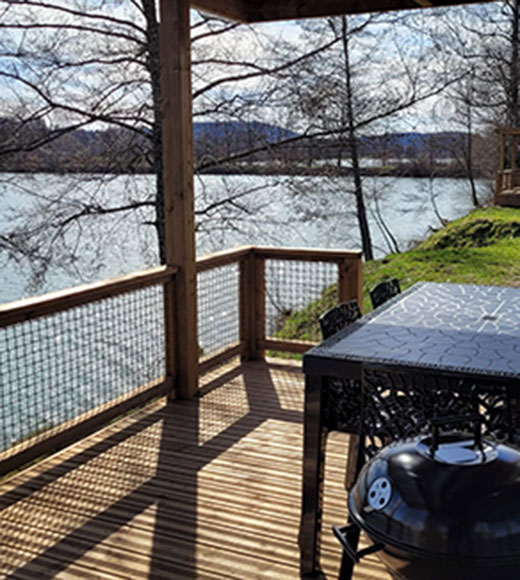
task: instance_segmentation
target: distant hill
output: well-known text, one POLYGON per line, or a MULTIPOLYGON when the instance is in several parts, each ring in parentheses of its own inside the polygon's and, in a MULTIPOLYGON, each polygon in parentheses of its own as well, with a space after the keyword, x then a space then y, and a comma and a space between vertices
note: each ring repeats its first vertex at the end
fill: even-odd
MULTIPOLYGON (((8 117, 0 117, 0 171, 17 171, 147 173, 153 171, 153 154, 149 131, 143 128, 138 132, 128 129, 112 127, 105 130, 80 129, 58 136, 40 120, 24 124, 8 117), (33 146, 42 142, 44 146, 33 146)), ((200 171, 229 173, 260 172, 284 172, 296 174, 306 171, 327 171, 326 165, 343 168, 342 161, 348 160, 348 150, 344 139, 335 138, 293 139, 300 136, 297 132, 273 124, 256 121, 193 122, 195 164, 200 171), (276 143, 288 140, 283 146, 273 147, 276 143), (320 165, 319 161, 328 161, 320 165)), ((457 132, 424 133, 414 132, 401 132, 381 135, 361 136, 359 140, 359 152, 362 157, 378 158, 386 166, 386 160, 396 160, 399 166, 420 161, 426 168, 429 159, 452 158, 455 152, 465 147, 467 135, 457 132)))
MULTIPOLYGON (((266 123, 233 121, 234 122, 199 122, 194 124, 195 155, 197 159, 223 159, 235 153, 250 150, 300 136, 297 132, 266 123)), ((439 158, 454 158, 454 152, 464 147, 468 136, 461 132, 451 131, 430 133, 422 132, 403 132, 363 136, 359 140, 359 153, 361 157, 387 158, 412 160, 428 156, 439 158)), ((249 162, 264 161, 298 161, 314 159, 333 159, 340 153, 342 157, 348 156, 344 141, 333 138, 301 139, 274 149, 266 148, 265 152, 246 157, 249 162)))
POLYGON ((460 148, 467 139, 466 133, 452 131, 447 132, 434 132, 430 133, 412 132, 402 132, 371 136, 363 136, 360 140, 360 154, 363 156, 378 156, 386 155, 397 158, 402 157, 415 158, 428 153, 432 153, 437 157, 452 157, 454 149, 460 148))
POLYGON ((231 138, 237 141, 247 141, 252 140, 273 143, 293 137, 297 137, 298 133, 283 128, 278 126, 256 121, 249 122, 235 121, 228 121, 224 122, 194 122, 193 126, 194 138, 196 142, 202 140, 222 140, 231 138))
MULTIPOLYGON (((200 161, 223 159, 239 152, 262 148, 266 148, 275 143, 298 136, 298 133, 271 124, 254 121, 250 122, 231 121, 227 122, 194 122, 194 138, 195 158, 200 161)), ((248 157, 248 161, 253 162, 268 158, 273 159, 279 152, 272 155, 261 154, 248 157)))

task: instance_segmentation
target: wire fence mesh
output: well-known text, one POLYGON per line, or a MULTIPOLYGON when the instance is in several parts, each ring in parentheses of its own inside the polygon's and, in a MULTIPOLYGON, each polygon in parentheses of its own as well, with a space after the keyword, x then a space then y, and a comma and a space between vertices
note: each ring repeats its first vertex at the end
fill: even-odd
MULTIPOLYGON (((91 412, 96 413, 101 407, 162 380, 165 374, 164 282, 157 281, 143 288, 125 289, 124 293, 83 304, 52 314, 0 328, 0 452, 31 443, 37 437, 45 437, 49 430, 63 427, 91 412)), ((338 301, 338 267, 336 262, 282 258, 265 258, 265 337, 320 341, 319 316, 338 301)), ((205 269, 198 273, 198 323, 199 361, 203 362, 240 343, 240 317, 241 263, 239 257, 236 262, 205 269)), ((263 292, 264 288, 257 288, 255 292, 263 292)))
POLYGON ((37 436, 44 436, 48 430, 70 421, 140 387, 164 376, 164 343, 163 294, 162 285, 155 285, 79 306, 54 314, 0 328, 0 452, 37 436))
POLYGON ((279 259, 267 259, 265 265, 265 290, 266 296, 265 303, 266 313, 265 320, 266 324, 265 331, 267 337, 319 341, 321 337, 318 320, 321 314, 338 302, 338 264, 327 262, 287 260, 279 259))
POLYGON ((201 362, 231 346, 238 344, 240 339, 239 318, 239 281, 240 277, 239 266, 238 262, 203 271, 198 274, 198 320, 199 358, 201 362))

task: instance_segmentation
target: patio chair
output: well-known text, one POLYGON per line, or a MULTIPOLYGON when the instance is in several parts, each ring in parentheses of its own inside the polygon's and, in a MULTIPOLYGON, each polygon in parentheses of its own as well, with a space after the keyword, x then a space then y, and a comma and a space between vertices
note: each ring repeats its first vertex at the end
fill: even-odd
MULTIPOLYGON (((361 391, 360 382, 353 380, 329 379, 324 397, 324 408, 327 415, 327 425, 330 430, 337 430, 349 433, 348 461, 345 479, 345 489, 350 489, 354 482, 356 459, 358 444, 358 433, 361 410, 361 391)), ((358 302, 354 299, 337 305, 328 310, 320 317, 319 321, 323 339, 326 339, 350 325, 361 317, 361 313, 358 302)))
POLYGON ((333 307, 320 316, 319 321, 323 339, 327 339, 328 338, 340 330, 347 327, 353 322, 361 317, 361 312, 357 300, 354 299, 337 305, 333 307))
POLYGON ((373 308, 376 308, 390 299, 397 295, 401 293, 400 285, 398 279, 394 278, 392 279, 383 281, 372 289, 370 292, 370 296, 373 308))

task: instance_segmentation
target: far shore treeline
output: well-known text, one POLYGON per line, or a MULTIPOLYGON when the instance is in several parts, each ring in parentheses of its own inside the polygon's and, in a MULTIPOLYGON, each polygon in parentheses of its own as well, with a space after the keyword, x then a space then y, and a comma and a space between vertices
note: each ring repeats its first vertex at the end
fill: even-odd
MULTIPOLYGON (((349 175, 351 171, 348 161, 349 155, 342 140, 331 138, 309 138, 267 123, 238 121, 234 122, 194 122, 194 142, 195 166, 198 173, 217 174, 298 175, 349 175)), ((141 136, 126 129, 87 130, 79 129, 63 132, 58 128, 49 128, 41 119, 22 124, 18 120, 0 117, 0 172, 94 173, 137 174, 153 173, 153 161, 150 140, 144 129, 141 136)), ((467 133, 454 132, 422 133, 412 132, 362 136, 359 144, 362 172, 366 175, 425 177, 467 177, 467 171, 460 161, 468 141, 467 133)), ((483 136, 473 135, 469 137, 478 144, 484 140, 483 136)), ((477 177, 487 177, 484 170, 477 177)))

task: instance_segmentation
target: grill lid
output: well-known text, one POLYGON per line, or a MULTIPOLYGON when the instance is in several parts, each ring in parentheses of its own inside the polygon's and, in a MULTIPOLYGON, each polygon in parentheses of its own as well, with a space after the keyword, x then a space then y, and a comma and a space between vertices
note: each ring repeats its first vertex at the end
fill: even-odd
POLYGON ((520 557, 520 452, 509 446, 484 439, 476 441, 470 436, 458 432, 432 436, 423 436, 395 442, 382 450, 364 466, 349 496, 349 512, 358 525, 368 533, 374 541, 389 544, 398 548, 430 555, 469 558, 489 558, 520 557))

